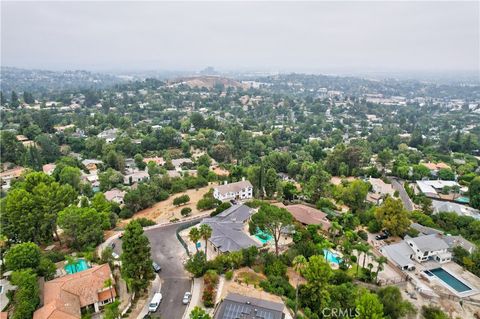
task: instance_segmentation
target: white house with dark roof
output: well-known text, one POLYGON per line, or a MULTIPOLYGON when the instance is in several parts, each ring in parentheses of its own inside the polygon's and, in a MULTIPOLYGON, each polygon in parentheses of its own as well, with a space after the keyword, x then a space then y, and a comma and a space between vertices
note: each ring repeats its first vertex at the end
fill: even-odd
POLYGON ((432 259, 440 263, 443 263, 451 261, 452 255, 450 251, 448 251, 449 245, 443 240, 442 236, 435 234, 421 236, 413 238, 406 236, 405 239, 406 243, 410 246, 413 251, 414 259, 418 262, 422 262, 427 261, 432 259))
POLYGON ((213 197, 217 199, 223 201, 233 200, 238 199, 249 199, 253 198, 253 187, 251 183, 247 180, 243 180, 238 182, 227 184, 221 185, 214 187, 213 197))

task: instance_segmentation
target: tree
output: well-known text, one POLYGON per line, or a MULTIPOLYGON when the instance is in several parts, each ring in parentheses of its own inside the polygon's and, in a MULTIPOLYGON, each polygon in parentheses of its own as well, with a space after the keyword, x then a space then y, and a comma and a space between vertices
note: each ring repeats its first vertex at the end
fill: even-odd
POLYGON ((475 208, 480 209, 480 176, 476 176, 471 182, 469 186, 469 190, 470 202, 471 206, 475 208))
POLYGON ((275 246, 275 250, 277 256, 279 253, 279 242, 281 234, 282 229, 287 226, 291 225, 293 221, 293 217, 286 209, 266 204, 268 205, 262 205, 257 213, 252 216, 252 226, 257 228, 272 235, 274 240, 275 246))
POLYGON ((17 108, 21 105, 20 104, 17 93, 14 91, 11 92, 11 97, 10 106, 13 108, 17 108))
POLYGON ((369 185, 361 180, 356 180, 350 183, 349 183, 347 187, 343 187, 341 197, 344 202, 351 208, 354 213, 361 209, 365 207, 365 200, 369 190, 369 185))
POLYGON ((54 162, 61 156, 60 149, 56 136, 49 134, 41 134, 35 138, 35 143, 39 146, 41 157, 48 163, 54 162))
POLYGON ((123 175, 119 172, 111 168, 109 168, 104 172, 99 174, 100 189, 101 191, 105 191, 110 189, 113 188, 119 184, 123 184, 123 175))
POLYGON ((183 208, 182 208, 180 213, 181 213, 182 216, 187 217, 191 214, 192 210, 190 207, 185 207, 183 208))
POLYGON ((198 254, 198 248, 197 244, 201 237, 201 235, 199 229, 195 227, 192 227, 189 232, 189 238, 195 245, 195 247, 198 254))
POLYGON ((12 272, 11 281, 13 285, 17 286, 13 299, 14 311, 12 319, 31 319, 35 310, 40 302, 40 298, 39 296, 40 292, 36 274, 30 269, 25 269, 12 272))
POLYGON ((382 165, 383 171, 385 171, 385 168, 390 162, 393 158, 393 156, 392 151, 388 148, 383 150, 378 153, 378 160, 382 165))
POLYGON ((405 210, 402 203, 400 199, 394 199, 388 196, 382 205, 376 209, 376 218, 381 225, 386 229, 393 235, 396 236, 404 234, 408 229, 410 222, 408 215, 408 211, 405 210))
POLYGON ((52 177, 47 175, 42 172, 33 172, 26 175, 23 181, 17 183, 14 188, 9 191, 4 201, 4 205, 1 216, 2 232, 13 242, 26 242, 45 243, 50 242, 57 230, 57 218, 58 212, 71 204, 77 197, 75 190, 69 185, 61 185, 55 181, 52 177))
POLYGON ((17 140, 15 134, 10 131, 2 130, 0 133, 0 158, 2 163, 10 162, 18 164, 22 164, 21 161, 25 152, 25 148, 22 143, 17 140))
POLYGON ((114 301, 113 290, 113 282, 111 278, 109 278, 104 281, 104 286, 102 287, 107 288, 109 288, 111 300, 114 301))
POLYGON ((297 189, 295 185, 291 182, 287 182, 283 183, 283 197, 284 199, 289 201, 293 200, 297 193, 297 189))
POLYGON ((84 249, 88 247, 94 247, 103 241, 103 231, 110 228, 110 222, 108 213, 104 212, 99 212, 92 208, 71 206, 60 212, 58 218, 58 223, 63 230, 68 239, 68 242, 71 247, 78 249, 84 249))
POLYGON ((325 196, 327 188, 330 182, 331 176, 330 174, 326 172, 320 164, 317 164, 314 169, 314 173, 309 179, 305 187, 305 192, 312 202, 316 202, 319 198, 325 196))
POLYGON ((440 179, 445 180, 454 180, 455 178, 455 174, 452 170, 447 168, 442 168, 444 169, 440 169, 437 174, 440 179))
POLYGON ((122 266, 122 275, 131 289, 136 292, 142 291, 148 287, 149 281, 153 279, 155 275, 153 270, 150 249, 150 245, 148 239, 144 234, 143 229, 138 221, 133 220, 126 226, 122 240, 122 248, 123 252, 121 256, 122 266))
POLYGON ((190 319, 211 319, 211 318, 206 312, 206 311, 197 306, 195 306, 195 307, 191 312, 189 316, 190 319))
POLYGON ((428 319, 449 319, 449 316, 442 311, 439 307, 433 306, 424 306, 426 305, 422 306, 422 314, 423 318, 428 319))
POLYGON ((142 155, 140 154, 136 154, 134 157, 135 164, 139 170, 144 170, 147 164, 144 161, 144 159, 142 155))
POLYGON ((120 313, 119 309, 120 301, 117 300, 109 304, 105 305, 105 310, 103 318, 106 319, 115 319, 120 318, 120 313))
POLYGON ((9 249, 5 255, 5 262, 7 269, 14 271, 27 268, 35 269, 39 266, 41 257, 41 252, 39 247, 36 244, 29 242, 14 245, 9 249))
POLYGON ((35 100, 32 94, 26 91, 24 91, 23 94, 23 98, 25 103, 30 104, 36 103, 35 102, 35 100))
POLYGON ((205 242, 205 257, 206 259, 208 255, 207 254, 208 239, 211 237, 212 233, 212 229, 209 225, 205 224, 201 224, 199 230, 200 236, 205 242))
POLYGON ((278 178, 277 174, 274 168, 269 168, 266 173, 265 180, 265 191, 266 195, 268 198, 272 198, 277 188, 278 178))
POLYGON ((356 305, 357 310, 357 314, 356 318, 363 319, 383 319, 383 306, 379 299, 375 294, 367 292, 363 292, 357 300, 356 305))
POLYGON ((182 195, 173 199, 173 203, 176 207, 177 206, 188 203, 190 201, 190 197, 186 194, 182 195))
POLYGON ((70 184, 76 191, 80 190, 80 183, 81 173, 80 169, 76 167, 66 166, 61 171, 59 175, 59 182, 62 184, 70 184))
POLYGON ((400 291, 398 287, 394 286, 388 286, 383 288, 378 291, 378 296, 380 300, 383 305, 383 309, 385 317, 391 319, 399 319, 404 317, 408 314, 416 312, 415 311, 411 303, 403 299, 400 291))

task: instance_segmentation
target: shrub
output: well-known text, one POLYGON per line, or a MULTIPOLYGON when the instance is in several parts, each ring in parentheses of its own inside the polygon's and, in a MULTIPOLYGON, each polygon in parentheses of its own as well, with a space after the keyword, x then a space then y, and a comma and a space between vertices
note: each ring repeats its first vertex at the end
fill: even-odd
POLYGON ((360 238, 366 241, 368 240, 368 235, 365 231, 361 230, 360 229, 357 233, 360 238))
POLYGON ((234 271, 230 270, 226 272, 225 275, 226 280, 231 280, 233 277, 233 272, 234 271))
POLYGON ((185 195, 182 195, 173 199, 173 203, 176 207, 177 206, 188 203, 190 201, 190 197, 188 195, 184 194, 185 195))
POLYGON ((146 227, 155 225, 157 224, 153 221, 144 217, 141 218, 136 219, 136 221, 138 221, 142 227, 146 227))
POLYGON ((45 253, 44 256, 49 259, 53 262, 56 263, 65 260, 65 254, 59 251, 49 251, 45 253))
POLYGON ((181 215, 185 217, 189 216, 191 214, 192 210, 190 207, 185 207, 181 209, 181 215))
POLYGON ((229 202, 222 202, 210 215, 211 217, 215 216, 226 210, 232 206, 229 202))
POLYGON ((198 201, 197 205, 197 209, 202 210, 207 210, 215 208, 220 204, 221 204, 221 201, 218 200, 212 197, 213 198, 203 198, 198 201))
POLYGON ((204 278, 204 289, 202 297, 202 300, 206 308, 207 307, 213 307, 215 303, 216 288, 218 281, 218 275, 215 271, 211 270, 209 270, 205 273, 204 278))
POLYGON ((119 217, 123 219, 127 219, 133 216, 133 211, 125 207, 123 208, 122 209, 119 214, 119 217))

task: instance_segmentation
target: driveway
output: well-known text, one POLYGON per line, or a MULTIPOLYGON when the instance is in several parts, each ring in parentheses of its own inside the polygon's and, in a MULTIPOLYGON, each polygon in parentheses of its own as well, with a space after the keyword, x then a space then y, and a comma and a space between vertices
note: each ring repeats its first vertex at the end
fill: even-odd
POLYGON ((400 180, 393 178, 391 178, 392 187, 399 192, 399 196, 401 199, 405 208, 410 212, 414 210, 414 205, 412 201, 409 197, 402 184, 400 180))
MULTIPOLYGON (((161 291, 163 298, 159 308, 155 314, 159 315, 163 318, 174 319, 182 319, 186 308, 182 303, 183 296, 186 291, 190 291, 191 287, 191 281, 190 274, 184 270, 184 262, 186 258, 186 251, 176 237, 176 230, 186 222, 182 222, 158 227, 153 227, 145 230, 145 234, 148 238, 150 242, 152 259, 163 268, 159 274, 161 281, 161 291)), ((121 251, 121 239, 116 238, 113 242, 115 242, 115 247, 114 251, 120 255, 121 251)))

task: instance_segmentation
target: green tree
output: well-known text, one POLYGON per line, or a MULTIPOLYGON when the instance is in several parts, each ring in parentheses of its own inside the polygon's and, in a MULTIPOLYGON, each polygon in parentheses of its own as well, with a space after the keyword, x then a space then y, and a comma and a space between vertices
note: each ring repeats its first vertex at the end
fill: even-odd
POLYGON ((18 164, 22 164, 21 161, 24 155, 26 150, 22 143, 17 140, 16 136, 13 132, 7 131, 0 131, 0 158, 2 163, 10 162, 18 164))
POLYGON ((394 286, 389 286, 384 288, 383 288, 378 291, 378 296, 380 300, 383 305, 383 309, 385 317, 391 319, 399 319, 404 317, 408 314, 414 313, 415 309, 411 303, 403 299, 400 291, 398 287, 394 286))
POLYGON ((122 266, 122 275, 131 289, 136 292, 138 292, 146 289, 150 280, 154 279, 154 272, 152 266, 150 247, 148 239, 144 234, 143 229, 138 221, 133 220, 126 226, 122 240, 122 248, 123 252, 121 256, 122 266))
POLYGON ((471 182, 469 186, 469 190, 470 202, 471 206, 475 208, 480 209, 480 176, 474 178, 471 182))
POLYGON ((281 236, 281 232, 283 228, 292 224, 293 218, 291 214, 285 209, 281 208, 271 205, 262 205, 257 213, 252 216, 251 220, 252 222, 251 226, 255 227, 265 232, 269 233, 273 237, 275 245, 275 250, 277 256, 279 253, 279 241, 281 236))
POLYGON ((266 195, 268 198, 272 198, 277 188, 278 178, 277 174, 274 168, 269 168, 266 173, 265 178, 265 191, 266 195))
POLYGON ((106 319, 115 319, 120 318, 120 314, 121 314, 119 309, 120 301, 117 300, 109 304, 105 305, 105 309, 103 318, 106 319))
POLYGON ((173 199, 173 205, 177 206, 188 203, 190 201, 190 197, 186 194, 184 195, 182 195, 173 199))
POLYGON ((400 199, 394 199, 388 196, 382 205, 376 209, 376 218, 381 225, 386 229, 393 235, 396 236, 404 234, 408 229, 410 222, 408 215, 408 211, 405 210, 402 203, 400 199))
POLYGON ((104 212, 99 212, 92 208, 71 206, 60 212, 58 216, 58 224, 64 231, 68 239, 69 246, 78 249, 84 249, 88 247, 94 247, 103 241, 103 231, 110 228, 110 223, 108 214, 104 212))
POLYGON ((351 208, 353 212, 357 212, 359 210, 365 207, 365 200, 368 193, 369 188, 369 184, 366 183, 360 180, 355 180, 348 184, 348 186, 342 188, 341 198, 345 203, 347 205, 351 208))
POLYGON ((383 306, 376 294, 371 293, 367 292, 363 292, 357 300, 356 305, 357 310, 357 314, 356 318, 363 319, 383 319, 383 306))
POLYGON ((13 299, 14 311, 12 319, 31 319, 35 310, 41 301, 39 296, 40 292, 36 274, 30 269, 25 269, 12 272, 11 281, 13 285, 17 286, 13 299))
POLYGON ((451 169, 445 168, 444 169, 440 169, 437 174, 440 179, 445 180, 454 180, 455 178, 455 174, 451 169))
POLYGON ((201 237, 201 235, 199 229, 196 227, 192 227, 189 232, 189 238, 195 245, 195 247, 198 254, 198 248, 197 244, 201 237))
POLYGON ((59 182, 62 184, 70 184, 76 191, 80 190, 80 183, 81 173, 80 169, 76 167, 66 166, 61 171, 59 175, 59 182))
POLYGON ((197 306, 195 306, 195 307, 191 312, 189 316, 190 319, 211 319, 211 318, 206 312, 206 311, 201 308, 197 306))
POLYGON ((146 164, 142 155, 140 154, 136 154, 134 157, 135 164, 139 170, 144 170, 146 166, 146 164))
POLYGON ((438 307, 434 306, 424 306, 426 305, 422 306, 422 314, 423 318, 428 319, 448 319, 451 318, 438 307))
POLYGON ((208 240, 212 235, 212 229, 209 225, 205 224, 201 224, 199 228, 199 232, 201 237, 205 242, 205 258, 207 258, 207 252, 208 240))
POLYGON ((11 108, 18 108, 20 105, 20 101, 19 101, 17 93, 14 91, 11 92, 11 97, 10 104, 11 108))
POLYGON ((1 216, 2 227, 2 231, 12 242, 24 242, 47 243, 51 241, 54 233, 57 231, 57 220, 58 212, 71 204, 77 198, 77 194, 73 188, 69 185, 61 185, 55 181, 52 177, 40 172, 33 172, 26 175, 24 180, 16 184, 7 194, 1 216))
POLYGON ((39 248, 36 244, 29 242, 14 245, 9 249, 5 255, 5 264, 8 269, 13 271, 27 268, 35 269, 39 266, 41 257, 41 252, 39 248))
POLYGON ((116 186, 120 184, 123 184, 123 175, 119 172, 111 168, 109 168, 104 172, 99 174, 100 189, 101 191, 105 191, 115 187, 116 186))

